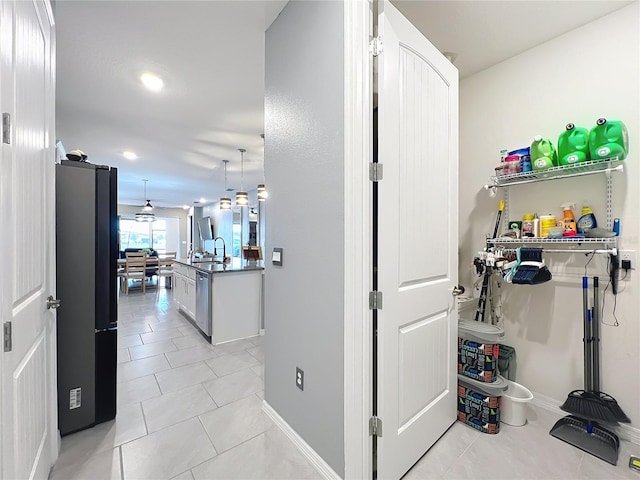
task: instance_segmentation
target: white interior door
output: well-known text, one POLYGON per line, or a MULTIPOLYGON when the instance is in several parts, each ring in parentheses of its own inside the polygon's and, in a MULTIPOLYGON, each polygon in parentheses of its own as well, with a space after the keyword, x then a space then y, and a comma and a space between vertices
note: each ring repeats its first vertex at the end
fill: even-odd
POLYGON ((383 52, 379 57, 378 136, 379 160, 384 166, 384 176, 378 187, 378 290, 383 293, 383 304, 378 313, 378 356, 377 413, 382 422, 382 437, 377 440, 377 478, 400 478, 435 442, 456 419, 456 356, 457 316, 452 289, 457 283, 457 253, 458 74, 456 68, 386 0, 379 17, 379 34, 382 38, 383 52))
POLYGON ((0 246, 4 259, 0 275, 0 306, 3 324, 12 323, 11 350, 2 353, 1 392, 2 405, 1 414, 2 434, 0 476, 5 479, 46 478, 57 454, 56 365, 55 312, 47 309, 47 297, 55 294, 54 166, 55 162, 54 111, 54 57, 55 47, 53 14, 48 0, 21 1, 5 0, 0 3, 0 109, 11 116, 11 138, 3 141, 0 156, 0 224, 2 228, 0 246))

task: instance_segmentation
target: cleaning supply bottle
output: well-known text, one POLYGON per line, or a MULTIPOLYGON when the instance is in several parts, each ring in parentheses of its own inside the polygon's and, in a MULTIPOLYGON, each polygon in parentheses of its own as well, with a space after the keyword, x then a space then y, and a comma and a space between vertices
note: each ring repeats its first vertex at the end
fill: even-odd
POLYGON ((559 165, 569 165, 590 160, 589 143, 589 131, 585 128, 577 127, 572 123, 566 124, 565 131, 559 136, 558 143, 558 159, 559 165))
POLYGON ((534 237, 534 231, 533 226, 534 214, 528 213, 523 215, 522 222, 522 237, 534 237))
POLYGON ((599 118, 596 125, 591 131, 589 135, 589 148, 592 161, 601 160, 617 156, 619 160, 623 160, 628 154, 628 134, 627 129, 624 123, 620 121, 613 121, 603 118, 599 118))
POLYGON ((536 135, 532 144, 531 143, 530 152, 531 164, 534 171, 540 170, 544 170, 557 165, 557 155, 554 147, 551 141, 543 138, 539 135, 536 135))
POLYGON ((586 205, 584 205, 581 211, 581 216, 578 220, 577 225, 577 232, 581 234, 585 233, 589 230, 597 227, 597 223, 596 218, 591 208, 586 205))
POLYGON ((534 217, 532 220, 533 237, 541 237, 540 220, 537 213, 534 213, 534 217))
POLYGON ((562 222, 563 226, 563 236, 575 236, 577 233, 577 227, 575 217, 573 212, 572 207, 575 208, 575 202, 568 202, 561 205, 563 209, 563 218, 562 222))

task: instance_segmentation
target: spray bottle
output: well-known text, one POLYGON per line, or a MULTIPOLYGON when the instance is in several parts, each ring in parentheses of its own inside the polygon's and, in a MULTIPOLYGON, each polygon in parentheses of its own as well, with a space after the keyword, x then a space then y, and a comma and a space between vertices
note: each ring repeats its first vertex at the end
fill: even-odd
POLYGON ((563 228, 563 236, 575 236, 577 233, 577 227, 575 218, 574 214, 572 210, 576 206, 575 202, 568 202, 561 205, 563 209, 563 218, 562 222, 563 228))

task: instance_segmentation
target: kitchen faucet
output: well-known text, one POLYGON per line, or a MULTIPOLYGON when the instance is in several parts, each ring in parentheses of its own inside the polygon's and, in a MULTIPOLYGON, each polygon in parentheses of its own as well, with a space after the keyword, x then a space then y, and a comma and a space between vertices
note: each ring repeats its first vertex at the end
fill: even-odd
POLYGON ((223 251, 222 262, 223 264, 226 258, 226 245, 224 240, 222 237, 218 236, 213 239, 213 251, 214 261, 217 254, 217 252, 216 243, 218 239, 222 241, 223 245, 223 251))

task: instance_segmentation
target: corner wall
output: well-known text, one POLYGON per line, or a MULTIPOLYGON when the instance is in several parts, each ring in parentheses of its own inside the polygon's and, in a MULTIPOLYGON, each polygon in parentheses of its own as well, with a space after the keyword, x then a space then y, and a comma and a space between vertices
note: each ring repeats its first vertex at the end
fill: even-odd
MULTIPOLYGON (((475 254, 484 247, 484 237, 493 231, 499 197, 493 198, 482 188, 499 162, 499 151, 504 148, 513 149, 528 145, 536 134, 552 139, 555 144, 566 123, 591 128, 599 116, 624 121, 629 130, 630 154, 626 160, 624 174, 613 174, 613 216, 621 218, 620 248, 638 250, 640 196, 638 188, 640 181, 639 58, 639 9, 636 3, 463 80, 460 86, 460 280, 467 288, 477 279, 470 265, 475 254)), ((517 349, 517 381, 534 391, 563 402, 570 390, 583 387, 582 304, 581 278, 588 258, 581 254, 544 254, 553 276, 552 282, 536 286, 503 285, 502 294, 506 343, 517 349)), ((602 390, 615 397, 636 428, 640 428, 640 354, 640 320, 639 269, 628 272, 626 280, 621 282, 616 311, 620 327, 601 326, 602 390)), ((576 219, 585 201, 593 208, 599 224, 606 226, 606 179, 604 174, 509 188, 510 220, 521 220, 523 212, 552 213, 562 218, 561 202, 577 201, 576 219)), ((588 276, 601 276, 601 291, 607 283, 607 262, 605 256, 596 256, 588 268, 588 276)), ((604 323, 613 323, 612 307, 614 298, 609 290, 605 296, 604 323)))
POLYGON ((265 400, 339 475, 344 476, 344 267, 342 262, 344 249, 344 25, 343 2, 305 1, 289 3, 266 33, 265 172, 270 195, 267 203, 265 289, 265 400), (283 267, 273 266, 270 260, 273 247, 284 248, 283 267), (305 370, 304 392, 295 385, 296 365, 305 370))

